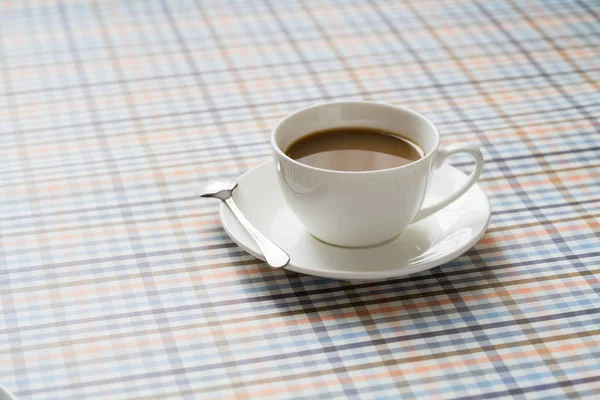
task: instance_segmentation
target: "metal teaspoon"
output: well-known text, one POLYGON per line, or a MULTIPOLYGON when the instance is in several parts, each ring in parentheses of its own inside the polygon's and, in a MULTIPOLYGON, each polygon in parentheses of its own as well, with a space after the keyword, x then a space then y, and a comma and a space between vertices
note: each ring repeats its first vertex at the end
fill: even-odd
POLYGON ((252 237, 258 246, 267 264, 274 269, 279 269, 285 267, 291 259, 287 253, 261 233, 249 222, 235 203, 232 196, 232 192, 238 185, 237 181, 230 178, 220 178, 209 183, 204 190, 204 193, 196 194, 201 197, 210 197, 219 199, 225 202, 240 223, 252 237))

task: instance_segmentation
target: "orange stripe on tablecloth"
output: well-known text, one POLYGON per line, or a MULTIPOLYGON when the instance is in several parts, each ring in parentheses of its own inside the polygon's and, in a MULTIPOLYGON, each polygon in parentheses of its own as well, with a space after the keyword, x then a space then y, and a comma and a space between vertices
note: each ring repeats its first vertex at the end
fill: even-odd
MULTIPOLYGON (((110 237, 104 232, 91 232, 87 229, 83 229, 78 233, 50 233, 49 239, 49 243, 54 246, 58 246, 60 241, 74 243, 77 239, 108 238, 113 239, 119 235, 127 235, 130 230, 125 226, 117 226, 112 227, 110 237)), ((138 226, 134 229, 139 233, 158 233, 162 232, 167 233, 181 231, 181 228, 189 228, 216 225, 220 221, 214 218, 208 219, 197 218, 190 221, 192 222, 185 222, 178 220, 167 224, 138 226)), ((548 234, 544 227, 541 224, 538 228, 528 232, 517 231, 517 232, 502 230, 490 232, 481 239, 478 243, 482 245, 510 240, 539 236, 541 234, 548 234)), ((21 248, 38 243, 37 237, 37 233, 31 233, 28 238, 20 239, 14 239, 10 237, 6 237, 4 242, 5 250, 9 251, 14 248, 21 248)), ((554 228, 559 232, 569 232, 579 230, 584 230, 590 227, 600 227, 600 222, 592 218, 587 220, 585 224, 559 226, 554 228)), ((225 271, 215 272, 214 279, 219 278, 220 273, 223 277, 230 276, 230 272, 225 271)), ((69 232, 77 232, 76 227, 69 232)), ((559 220, 556 223, 564 222, 559 220)))
MULTIPOLYGON (((350 376, 345 378, 336 377, 318 381, 313 380, 309 382, 290 385, 280 389, 268 388, 258 388, 254 390, 249 390, 247 386, 244 388, 250 396, 257 396, 274 395, 282 393, 291 392, 315 388, 337 386, 340 384, 346 384, 363 382, 369 380, 401 377, 410 374, 426 374, 432 371, 443 370, 451 370, 459 367, 471 365, 482 365, 491 364, 492 362, 505 361, 522 358, 529 358, 546 355, 551 353, 571 351, 592 348, 590 347, 599 345, 596 341, 591 342, 566 344, 531 350, 495 355, 486 354, 478 357, 468 358, 450 362, 438 362, 420 366, 415 365, 429 360, 420 361, 416 360, 405 364, 400 362, 394 365, 388 365, 389 368, 397 367, 399 369, 389 369, 383 372, 368 374, 363 373, 366 370, 356 371, 360 374, 350 376)), ((335 374, 334 372, 328 371, 324 373, 335 374)), ((437 360, 444 360, 443 356, 437 360)))
MULTIPOLYGON (((259 320, 264 324, 252 325, 245 322, 228 324, 225 320, 219 327, 226 332, 245 333, 292 326, 310 325, 322 321, 330 321, 351 319, 369 315, 392 314, 408 310, 437 307, 455 303, 452 299, 447 299, 400 304, 392 306, 384 305, 367 310, 343 312, 332 315, 321 315, 313 317, 296 317, 291 319, 275 321, 271 318, 264 320, 259 320), (227 329, 225 325, 238 325, 245 324, 241 326, 233 326, 227 329)), ((554 283, 550 282, 530 287, 524 287, 514 286, 514 290, 509 290, 505 288, 498 288, 488 293, 482 293, 470 295, 466 294, 456 301, 469 302, 506 297, 511 297, 516 293, 520 296, 538 293, 542 295, 551 290, 572 288, 573 287, 586 286, 587 282, 574 281, 560 282, 554 283)), ((54 359, 63 356, 74 356, 82 354, 96 354, 111 350, 129 349, 135 347, 128 344, 91 345, 78 351, 62 351, 55 354, 33 355, 27 355, 26 360, 30 362, 54 359)), ((182 334, 173 331, 173 337, 167 338, 144 339, 145 344, 158 344, 178 342, 205 337, 205 332, 182 334)), ((96 341, 106 341, 105 337, 99 337, 96 341)), ((6 365, 12 362, 7 360, 0 363, 6 365)), ((198 324, 198 328, 203 328, 202 324, 198 324)))
MULTIPOLYGON (((44 185, 43 182, 37 182, 35 188, 29 187, 27 183, 23 184, 23 188, 13 191, 4 191, 4 196, 26 194, 33 196, 35 191, 37 196, 43 195, 44 192, 54 192, 71 189, 90 188, 100 188, 104 185, 112 188, 113 180, 109 177, 92 181, 80 182, 76 181, 83 178, 74 177, 69 177, 76 182, 69 184, 52 184, 44 185)), ((209 167, 203 167, 199 165, 189 165, 184 167, 169 169, 161 169, 162 174, 168 176, 187 176, 191 175, 196 176, 204 172, 222 171, 223 173, 227 172, 228 164, 236 164, 239 162, 232 159, 209 167)), ((155 181, 153 170, 145 170, 143 171, 136 171, 130 174, 124 172, 119 175, 120 179, 123 183, 131 182, 140 183, 151 183, 155 181)), ((267 155, 262 154, 258 155, 248 155, 243 158, 249 169, 264 162, 267 155), (256 158, 261 158, 258 160, 253 160, 256 158)), ((103 189, 108 190, 105 186, 103 189)))
MULTIPOLYGON (((231 277, 237 277, 244 278, 253 275, 264 274, 264 267, 247 267, 245 268, 235 268, 226 272, 217 268, 205 269, 203 275, 197 275, 187 276, 183 278, 175 278, 156 282, 157 286, 165 285, 184 284, 188 284, 191 282, 202 282, 208 279, 221 279, 231 277)), ((13 300, 14 304, 18 304, 49 299, 61 299, 66 296, 73 298, 84 296, 92 292, 88 289, 84 289, 62 293, 56 287, 57 291, 52 291, 55 289, 43 286, 35 290, 44 290, 44 293, 37 295, 15 296, 13 300)), ((118 285, 118 287, 107 286, 94 288, 93 293, 98 294, 117 292, 127 289, 134 289, 147 286, 143 283, 139 282, 124 281, 121 279, 136 279, 140 276, 117 276, 112 282, 118 285)), ((97 282, 93 282, 83 283, 79 282, 78 287, 86 287, 89 285, 103 284, 97 282)), ((228 266, 235 267, 235 263, 232 263, 228 266)), ((200 272, 202 267, 198 267, 200 272)))
MULTIPOLYGON (((494 134, 490 133, 485 133, 485 138, 490 140, 513 137, 513 136, 518 137, 526 136, 522 139, 538 139, 539 137, 546 138, 546 134, 551 133, 563 133, 578 129, 590 129, 600 127, 600 123, 592 123, 585 120, 581 120, 581 123, 576 123, 565 126, 562 122, 560 126, 552 126, 549 124, 556 124, 557 122, 548 123, 549 126, 541 126, 537 125, 520 127, 517 129, 513 129, 509 127, 502 128, 503 132, 494 134)), ((465 139, 464 136, 465 132, 461 132, 460 135, 447 134, 442 137, 442 143, 447 144, 464 143, 465 139)), ((476 132, 473 131, 472 135, 476 137, 476 132)), ((551 139, 557 140, 556 136, 551 139)))
MULTIPOLYGON (((514 53, 494 56, 484 56, 472 55, 464 58, 469 65, 502 65, 502 62, 512 63, 511 57, 523 57, 522 53, 514 53)), ((280 44, 276 43, 266 44, 242 44, 237 46, 234 42, 228 49, 234 49, 237 56, 242 57, 268 51, 275 52, 280 44)), ((130 56, 120 58, 120 63, 124 66, 131 68, 148 65, 147 55, 130 54, 130 56)), ((10 71, 11 76, 15 76, 22 79, 40 76, 45 72, 38 68, 17 68, 10 71)), ((336 38, 337 42, 347 46, 353 46, 359 44, 367 44, 364 34, 354 36, 347 36, 336 38)), ((593 46, 588 48, 566 48, 562 50, 572 56, 577 56, 590 59, 594 54, 593 46)), ((442 24, 436 31, 441 35, 448 35, 456 32, 461 33, 462 29, 442 24)), ((538 51, 535 58, 541 61, 558 59, 553 51, 538 51)), ((222 52, 217 47, 207 49, 192 49, 191 52, 205 55, 222 52)), ((437 69, 444 69, 444 65, 452 62, 447 60, 430 60, 430 67, 437 69), (436 68, 437 64, 441 65, 436 68)), ((75 71, 75 66, 68 63, 54 65, 62 73, 75 71)), ((93 61, 83 63, 89 68, 101 68, 104 64, 93 61)), ((413 68, 416 72, 418 68, 416 62, 408 64, 402 64, 402 71, 413 68)), ((374 34, 366 37, 375 40, 381 40, 381 35, 374 34)), ((308 43, 324 42, 323 39, 319 38, 304 41, 308 43)), ((424 36, 429 35, 427 31, 417 32, 417 36, 424 36)), ((113 28, 119 30, 126 30, 127 26, 121 25, 113 28)), ((554 24, 564 24, 564 20, 554 20, 554 24)), ((356 59, 373 57, 367 54, 356 59)), ((250 78, 245 83, 253 83, 250 78)), ((21 40, 17 35, 14 40, 21 40)), ((226 82, 231 85, 236 82, 226 82)))
MULTIPOLYGON (((531 91, 526 93, 520 92, 497 92, 491 95, 492 98, 497 99, 501 102, 515 98, 521 99, 533 99, 545 96, 551 95, 550 88, 543 88, 535 91, 531 91)), ((133 100, 102 97, 96 101, 96 105, 101 108, 102 104, 108 104, 114 106, 116 101, 138 103, 142 99, 148 101, 154 99, 164 102, 165 97, 158 92, 155 94, 141 92, 133 93, 133 100)), ((57 102, 50 104, 33 104, 29 105, 20 110, 22 115, 27 115, 27 110, 36 111, 41 114, 47 114, 49 108, 53 112, 72 111, 73 106, 72 102, 57 102)), ((426 99, 421 100, 417 99, 411 101, 414 103, 426 103, 429 107, 437 109, 447 107, 447 102, 442 99, 426 99)), ((386 72, 373 68, 368 68, 356 71, 357 75, 373 76, 384 76, 386 72)), ((480 100, 477 96, 461 98, 461 105, 479 104, 480 100)), ((168 98, 184 98, 190 94, 184 89, 170 94, 168 98)), ((575 94, 588 92, 587 87, 581 84, 580 87, 570 87, 570 93, 575 94)), ((290 82, 297 86, 303 79, 309 82, 309 77, 290 80, 290 82)), ((282 82, 274 82, 273 86, 278 90, 282 89, 282 82)), ((334 77, 337 76, 333 73, 328 75, 334 77)), ((249 85, 252 90, 252 84, 249 85)), ((340 79, 344 78, 342 75, 340 79)))
MULTIPOLYGON (((278 77, 277 80, 267 78, 251 79, 244 82, 250 90, 271 86, 274 93, 283 90, 296 88, 304 84, 312 83, 312 78, 307 74, 294 77, 278 77), (289 83, 290 87, 285 86, 289 83)), ((69 111, 73 109, 73 103, 79 99, 64 102, 44 103, 42 108, 39 104, 24 105, 19 111, 22 116, 29 116, 32 111, 45 116, 49 110, 52 112, 69 111)), ((165 100, 165 95, 156 90, 152 92, 133 92, 131 99, 120 96, 118 102, 136 104, 140 98, 147 101, 155 99, 161 105, 165 100)), ((389 72, 386 68, 390 65, 384 65, 380 67, 358 67, 353 69, 354 74, 359 76, 388 78, 389 72)), ((498 59, 480 56, 467 58, 466 62, 472 65, 492 65, 496 67, 506 60, 507 63, 514 63, 510 56, 498 59)), ((332 82, 343 82, 347 77, 347 71, 332 70, 324 73, 332 82)), ((530 93, 541 95, 539 89, 529 93, 518 93, 514 95, 491 94, 492 98, 508 99, 517 98, 531 98, 530 93)), ((102 108, 104 104, 114 106, 116 101, 115 96, 108 97, 100 95, 95 101, 96 106, 102 108)), ((184 88, 176 88, 180 90, 168 92, 167 98, 179 98, 184 99, 189 97, 189 91, 184 88)), ((430 65, 434 70, 443 70, 450 66, 454 66, 454 62, 450 60, 441 60, 430 65)), ((402 64, 402 73, 420 72, 420 67, 418 63, 402 64)), ((21 69, 11 73, 23 79, 35 74, 35 69, 21 69)), ((231 87, 231 92, 236 92, 238 87, 237 82, 219 82, 221 93, 231 87)), ((255 45, 247 48, 239 48, 238 55, 255 52, 255 45)), ((147 64, 142 60, 136 60, 132 59, 125 63, 130 67, 134 67, 138 64, 147 64)), ((575 94, 582 92, 588 92, 587 85, 578 90, 570 87, 570 93, 575 94)), ((479 99, 475 98, 471 100, 460 100, 463 105, 480 103, 479 99)), ((573 49, 574 54, 582 55, 589 54, 589 50, 579 49, 573 49)), ((550 52, 538 58, 539 60, 554 59, 553 54, 550 52)), ((76 71, 72 65, 67 65, 60 68, 71 68, 72 72, 76 71)), ((436 107, 444 106, 446 102, 439 98, 440 103, 436 107)), ((381 80, 370 84, 381 84, 381 80)), ((356 41, 348 38, 347 40, 353 43, 356 41)), ((519 53, 514 55, 523 56, 519 53)), ((549 91, 549 87, 544 90, 549 91)))
MULTIPOLYGON (((538 185, 559 184, 565 182, 577 182, 582 180, 600 178, 600 172, 586 172, 582 170, 577 170, 570 174, 559 176, 553 176, 549 178, 543 179, 520 182, 518 186, 523 187, 540 186, 538 185)), ((515 185, 510 183, 506 183, 492 184, 489 180, 485 185, 485 189, 492 192, 507 189, 511 189, 515 187, 515 185)), ((548 175, 552 173, 552 171, 548 171, 548 175)))
MULTIPOLYGON (((565 344, 543 348, 528 350, 529 351, 512 352, 504 354, 492 355, 487 354, 484 356, 464 360, 460 360, 453 362, 444 362, 415 367, 410 367, 410 373, 426 373, 427 371, 436 370, 453 369, 462 366, 495 362, 499 362, 522 358, 528 358, 545 355, 557 352, 563 352, 591 348, 598 345, 598 341, 590 341, 582 343, 573 343, 565 344)), ((404 374, 400 370, 394 374, 404 374)))
MULTIPOLYGON (((138 104, 141 99, 146 101, 157 100, 157 104, 163 104, 166 99, 185 99, 189 97, 189 88, 183 87, 177 87, 169 91, 166 96, 157 90, 133 92, 131 98, 115 96, 99 96, 95 103, 97 107, 101 108, 105 105, 114 106, 115 102, 138 104)), ((273 78, 257 78, 244 82, 249 89, 258 91, 259 88, 270 87, 274 93, 283 90, 296 88, 305 84, 312 84, 312 78, 308 75, 301 75, 296 77, 288 76, 273 78)), ((62 101, 51 103, 36 104, 24 105, 20 110, 21 115, 27 116, 29 112, 36 112, 46 115, 49 109, 53 112, 67 111, 72 110, 74 102, 80 99, 74 99, 69 101, 62 101)), ((536 98, 542 95, 548 95, 552 93, 551 88, 545 87, 528 92, 496 92, 491 93, 492 98, 504 100, 516 98, 536 98)), ((352 69, 355 75, 373 78, 388 78, 389 72, 385 69, 390 65, 383 65, 379 67, 360 67, 352 69)), ((342 81, 347 78, 347 71, 333 70, 325 73, 329 80, 342 81)), ((498 60, 481 57, 475 57, 467 59, 468 63, 481 65, 488 64, 498 65, 498 60)), ((222 82, 218 84, 222 92, 230 88, 232 92, 236 91, 238 86, 236 82, 222 82)), ((402 65, 402 73, 420 72, 418 63, 402 65)), ((589 86, 581 85, 568 89, 573 94, 589 92, 589 86)), ((475 96, 471 99, 465 98, 461 100, 461 105, 478 104, 481 100, 475 96)), ((445 60, 438 63, 438 69, 445 69, 449 65, 454 65, 452 61, 445 60)), ((436 108, 447 104, 443 99, 428 100, 432 102, 438 101, 436 108)), ((27 70, 21 70, 21 74, 27 74, 27 70)), ((383 83, 380 80, 371 84, 383 83)), ((263 92, 265 96, 269 92, 263 92)))
MULTIPOLYGON (((87 230, 83 230, 78 234, 71 234, 67 233, 59 234, 52 234, 49 238, 49 243, 53 246, 59 246, 59 241, 72 243, 79 239, 84 239, 100 238, 104 237, 113 239, 120 234, 124 235, 129 233, 129 228, 116 226, 111 229, 111 235, 107 236, 105 232, 90 232, 87 230)), ((180 231, 182 228, 199 227, 209 225, 218 225, 219 219, 211 218, 213 219, 195 219, 190 223, 185 223, 178 220, 167 225, 155 226, 140 226, 135 228, 136 232, 141 233, 156 233, 161 232, 168 233, 180 231)), ((536 230, 525 232, 519 231, 515 232, 502 230, 488 233, 478 243, 482 245, 510 240, 520 239, 538 236, 547 232, 541 224, 536 230)), ((17 240, 7 237, 4 242, 5 250, 9 251, 14 248, 21 248, 38 243, 36 234, 31 234, 32 238, 17 240)), ((559 226, 554 228, 559 232, 568 232, 580 230, 584 230, 590 227, 600 227, 600 222, 592 218, 587 220, 585 224, 559 226)), ((216 279, 235 275, 236 274, 228 271, 220 271, 215 273, 212 277, 216 279)))
MULTIPOLYGON (((145 140, 152 145, 156 145, 161 143, 160 139, 173 143, 174 135, 172 132, 177 131, 176 135, 178 139, 187 138, 194 138, 203 135, 207 136, 212 134, 216 138, 222 132, 219 128, 208 125, 209 126, 187 126, 180 130, 176 127, 146 131, 145 140), (172 133, 160 133, 164 131, 172 133)), ((89 150, 91 143, 95 144, 96 138, 87 138, 83 140, 73 143, 67 141, 56 144, 49 144, 45 143, 39 145, 29 144, 27 150, 28 154, 40 156, 41 154, 58 152, 85 150, 89 150)), ((135 147, 139 147, 140 139, 137 132, 127 132, 118 136, 107 136, 107 140, 112 149, 117 150, 133 144, 135 147)), ((236 132, 247 132, 256 131, 256 123, 253 119, 252 120, 238 121, 227 122, 228 127, 235 127, 236 132)), ((1 157, 18 155, 18 150, 1 152, 1 157)), ((165 156, 157 152, 156 157, 165 156)), ((199 152, 203 149, 198 145, 197 147, 199 152)), ((118 154, 114 158, 121 158, 118 154)))
MULTIPOLYGON (((487 234, 477 243, 481 245, 486 245, 494 243, 500 243, 508 241, 513 241, 519 239, 523 239, 533 237, 537 237, 541 235, 549 235, 548 230, 541 225, 538 229, 529 231, 511 231, 507 233, 501 232, 500 236, 496 232, 487 234)), ((600 223, 589 218, 586 223, 582 223, 573 225, 560 226, 555 226, 552 228, 562 233, 567 232, 590 229, 590 226, 600 226, 600 223)))

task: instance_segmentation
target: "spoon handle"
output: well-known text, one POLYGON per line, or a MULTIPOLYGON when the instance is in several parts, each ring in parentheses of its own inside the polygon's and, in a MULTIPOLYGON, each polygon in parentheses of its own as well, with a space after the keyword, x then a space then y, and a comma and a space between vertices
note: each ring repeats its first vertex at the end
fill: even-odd
POLYGON ((229 197, 224 200, 225 202, 241 224, 252 237, 260 249, 263 256, 266 262, 271 268, 276 269, 282 268, 288 264, 290 260, 290 258, 287 253, 261 233, 250 223, 236 205, 232 197, 229 197))

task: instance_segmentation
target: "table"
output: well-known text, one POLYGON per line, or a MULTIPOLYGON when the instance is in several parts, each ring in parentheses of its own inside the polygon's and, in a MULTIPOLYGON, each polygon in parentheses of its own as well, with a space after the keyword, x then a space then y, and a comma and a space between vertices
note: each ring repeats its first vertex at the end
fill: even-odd
POLYGON ((600 96, 600 5, 592 0, 485 1, 481 0, 405 1, 91 1, 23 2, 14 0, 0 4, 0 160, 0 249, 0 381, 22 399, 93 398, 428 398, 555 398, 600 396, 600 185, 600 96), (269 158, 268 132, 282 116, 303 106, 334 99, 368 99, 407 106, 422 113, 438 124, 445 143, 472 143, 482 147, 487 162, 480 183, 490 199, 493 212, 490 228, 473 250, 443 266, 402 279, 354 284, 272 270, 237 247, 220 227, 217 203, 196 199, 193 193, 214 176, 236 176, 269 158))

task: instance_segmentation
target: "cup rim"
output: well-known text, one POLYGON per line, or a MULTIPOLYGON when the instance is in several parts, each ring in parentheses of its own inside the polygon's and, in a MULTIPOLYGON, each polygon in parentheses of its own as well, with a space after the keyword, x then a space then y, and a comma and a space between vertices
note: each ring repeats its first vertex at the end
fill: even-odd
POLYGON ((295 111, 280 120, 272 130, 270 140, 272 148, 279 156, 296 165, 313 171, 340 174, 349 175, 357 175, 389 172, 409 168, 414 166, 431 158, 438 148, 440 144, 440 135, 436 127, 431 121, 421 114, 406 108, 383 102, 365 101, 332 101, 314 104, 295 111), (420 159, 404 165, 391 168, 363 171, 343 171, 314 167, 300 162, 290 157, 277 145, 276 140, 277 132, 281 125, 291 118, 298 114, 311 109, 332 105, 343 105, 346 104, 365 104, 388 108, 407 113, 426 122, 432 129, 436 136, 433 148, 420 159))

